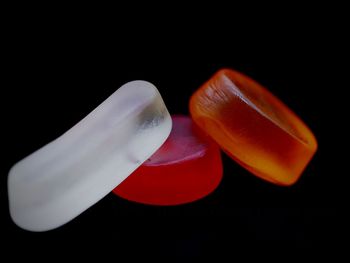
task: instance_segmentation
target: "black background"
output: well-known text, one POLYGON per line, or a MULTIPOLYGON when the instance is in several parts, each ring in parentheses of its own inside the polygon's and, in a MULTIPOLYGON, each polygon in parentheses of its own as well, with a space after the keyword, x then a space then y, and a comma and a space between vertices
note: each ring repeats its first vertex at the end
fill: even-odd
POLYGON ((9 246, 24 248, 34 247, 30 255, 37 257, 36 250, 47 246, 56 256, 81 245, 92 253, 95 247, 112 247, 118 255, 136 256, 157 255, 166 258, 189 259, 204 256, 231 255, 237 252, 237 246, 266 246, 267 250, 320 247, 339 243, 343 229, 338 221, 343 192, 339 190, 339 175, 333 171, 325 157, 329 144, 325 127, 329 125, 331 118, 324 103, 329 95, 329 83, 327 79, 334 69, 331 60, 336 50, 322 42, 325 38, 333 36, 334 32, 327 29, 327 24, 317 18, 307 19, 309 14, 298 13, 298 20, 294 16, 282 21, 283 13, 269 24, 260 24, 259 19, 250 25, 245 21, 238 23, 230 20, 229 16, 213 25, 209 19, 205 24, 200 18, 192 24, 159 26, 163 20, 157 20, 152 24, 143 24, 142 19, 135 26, 122 24, 105 31, 103 26, 80 23, 62 25, 59 20, 47 24, 33 17, 20 23, 10 35, 8 54, 10 58, 6 65, 5 73, 10 80, 4 93, 1 97, 6 122, 1 179, 2 228, 9 246), (259 81, 291 107, 313 130, 318 140, 319 149, 298 183, 291 187, 279 187, 263 181, 253 176, 223 154, 224 178, 214 193, 194 203, 172 207, 154 207, 129 202, 110 194, 71 222, 57 229, 42 233, 35 233, 24 231, 13 224, 8 213, 6 181, 8 171, 13 164, 66 131, 90 112, 125 82, 137 79, 147 80, 156 85, 161 93, 170 113, 188 114, 188 102, 191 95, 200 85, 222 67, 234 68, 259 81))

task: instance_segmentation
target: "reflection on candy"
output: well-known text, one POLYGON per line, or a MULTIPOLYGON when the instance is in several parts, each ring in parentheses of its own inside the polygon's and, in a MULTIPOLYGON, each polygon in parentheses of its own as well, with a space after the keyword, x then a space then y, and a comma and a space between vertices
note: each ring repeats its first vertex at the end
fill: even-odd
POLYGON ((211 138, 200 130, 192 121, 188 116, 172 116, 173 123, 173 127, 170 135, 166 141, 159 150, 122 183, 112 191, 119 196, 129 200, 147 204, 158 205, 174 205, 186 203, 199 199, 209 194, 217 187, 221 180, 222 176, 222 165, 219 147, 211 138))
POLYGON ((290 185, 296 182, 317 149, 316 139, 308 127, 285 105, 257 82, 233 70, 220 70, 211 79, 195 92, 190 101, 190 110, 193 120, 204 130, 236 161, 252 173, 264 179, 280 185, 290 185))
POLYGON ((171 128, 171 118, 157 89, 150 83, 143 81, 135 81, 125 84, 86 117, 63 135, 22 160, 13 166, 8 176, 8 188, 10 212, 12 218, 17 225, 25 229, 35 231, 45 231, 61 226, 75 217, 94 204, 110 192, 147 159, 160 147, 169 135, 171 128))

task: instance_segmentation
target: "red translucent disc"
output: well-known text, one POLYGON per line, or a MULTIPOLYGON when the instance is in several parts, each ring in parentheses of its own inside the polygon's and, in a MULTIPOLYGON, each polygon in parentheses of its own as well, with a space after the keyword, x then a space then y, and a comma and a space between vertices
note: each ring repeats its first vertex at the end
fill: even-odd
POLYGON ((117 195, 125 199, 141 203, 156 205, 174 205, 188 203, 199 199, 211 193, 218 185, 222 178, 222 164, 219 147, 211 138, 202 132, 192 121, 189 117, 185 116, 176 115, 172 116, 173 126, 170 136, 158 151, 142 165, 113 191, 117 195))

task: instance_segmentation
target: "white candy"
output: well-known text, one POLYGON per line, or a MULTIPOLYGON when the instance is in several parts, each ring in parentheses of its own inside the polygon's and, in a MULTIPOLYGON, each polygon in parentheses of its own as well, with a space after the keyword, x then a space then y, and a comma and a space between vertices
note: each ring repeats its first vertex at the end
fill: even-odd
POLYGON ((44 231, 56 228, 71 220, 104 197, 118 185, 159 148, 170 134, 172 124, 170 116, 158 91, 151 83, 144 81, 133 81, 124 85, 87 116, 60 137, 28 156, 13 166, 9 173, 8 186, 10 213, 13 220, 16 224, 24 229, 34 231, 44 231))

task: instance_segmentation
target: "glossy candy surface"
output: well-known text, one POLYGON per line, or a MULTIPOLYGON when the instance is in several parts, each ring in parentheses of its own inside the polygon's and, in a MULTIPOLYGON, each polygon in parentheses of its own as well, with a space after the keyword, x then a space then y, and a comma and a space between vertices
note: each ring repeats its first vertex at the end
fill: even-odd
POLYGON ((190 118, 185 116, 176 115, 172 116, 173 122, 173 127, 170 136, 159 150, 122 183, 112 192, 121 197, 129 200, 147 204, 160 205, 174 205, 181 204, 197 200, 211 193, 218 185, 222 177, 222 165, 219 147, 211 138, 204 133, 194 124, 190 118))
POLYGON ((290 185, 296 182, 317 149, 317 142, 312 132, 289 108, 262 86, 248 77, 233 70, 223 69, 218 72, 193 94, 190 101, 190 110, 193 120, 215 140, 227 154, 248 170, 259 177, 279 185, 290 185))
POLYGON ((151 83, 144 81, 134 81, 125 84, 87 116, 72 128, 55 140, 15 164, 10 171, 8 179, 8 187, 10 214, 16 224, 25 229, 35 231, 44 231, 58 227, 74 218, 108 194, 161 146, 168 136, 171 130, 171 118, 158 91, 151 83))

